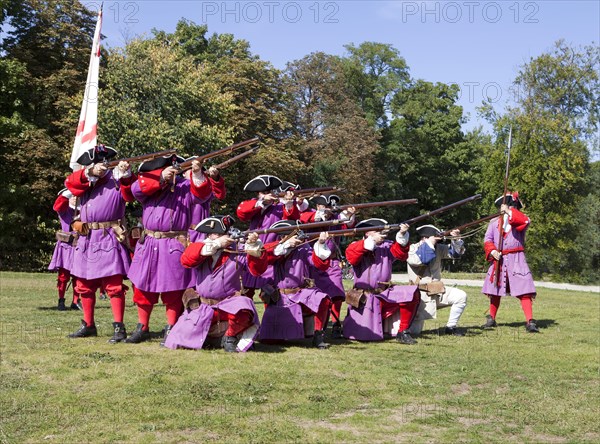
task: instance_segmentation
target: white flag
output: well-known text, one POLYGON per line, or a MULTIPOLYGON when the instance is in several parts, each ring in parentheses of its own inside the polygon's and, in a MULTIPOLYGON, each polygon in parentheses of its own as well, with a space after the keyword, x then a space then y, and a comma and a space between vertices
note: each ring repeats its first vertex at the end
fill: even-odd
POLYGON ((88 71, 88 75, 83 100, 72 153, 70 162, 70 166, 74 171, 82 167, 75 161, 87 150, 97 145, 98 93, 99 72, 100 50, 100 40, 102 20, 102 7, 99 12, 95 30, 88 71))

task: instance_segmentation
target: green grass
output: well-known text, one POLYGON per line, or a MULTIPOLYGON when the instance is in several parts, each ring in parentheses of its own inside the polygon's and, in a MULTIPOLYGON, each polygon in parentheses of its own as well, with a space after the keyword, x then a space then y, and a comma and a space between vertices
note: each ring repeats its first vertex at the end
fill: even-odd
MULTIPOLYGON (((599 420, 599 294, 540 289, 533 313, 543 327, 538 335, 525 334, 520 306, 515 300, 504 301, 498 315, 499 328, 489 333, 478 329, 488 305, 478 289, 466 288, 470 299, 461 324, 470 328, 465 338, 439 336, 433 329, 443 325, 449 312, 442 309, 438 321, 430 321, 417 346, 403 346, 392 340, 378 343, 338 341, 326 352, 308 348, 309 340, 283 346, 258 345, 255 352, 233 355, 218 351, 175 351, 159 348, 159 339, 136 345, 106 343, 112 333, 109 301, 98 301, 96 319, 100 337, 70 341, 64 336, 79 327, 80 312, 57 312, 53 274, 0 273, 0 442, 162 442, 580 442, 600 441, 599 420)), ((165 322, 164 308, 159 306, 153 315, 151 330, 159 332, 165 322)), ((131 331, 137 321, 135 307, 128 302, 125 323, 131 331)))

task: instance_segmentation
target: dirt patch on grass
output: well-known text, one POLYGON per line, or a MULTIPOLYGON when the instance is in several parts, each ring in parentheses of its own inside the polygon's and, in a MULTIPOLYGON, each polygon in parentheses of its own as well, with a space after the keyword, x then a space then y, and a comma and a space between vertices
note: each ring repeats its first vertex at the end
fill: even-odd
POLYGON ((471 391, 471 387, 469 384, 465 383, 460 383, 462 384, 451 386, 451 390, 454 394, 458 395, 462 395, 469 394, 471 391))

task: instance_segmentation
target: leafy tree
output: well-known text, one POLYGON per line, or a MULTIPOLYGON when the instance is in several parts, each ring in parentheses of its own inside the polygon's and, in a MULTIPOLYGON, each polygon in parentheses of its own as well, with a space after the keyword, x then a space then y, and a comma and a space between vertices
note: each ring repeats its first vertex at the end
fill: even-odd
POLYGON ((83 89, 95 20, 94 14, 79 3, 62 0, 47 1, 27 0, 18 2, 10 1, 3 4, 4 21, 9 27, 0 46, 0 88, 2 92, 0 103, 0 185, 5 192, 0 197, 0 267, 12 269, 40 269, 47 265, 52 246, 52 228, 57 227, 56 216, 50 209, 57 191, 62 188, 72 141, 78 118, 70 119, 65 107, 83 89))
POLYGON ((349 200, 362 200, 370 197, 373 173, 373 156, 378 147, 376 134, 346 86, 340 59, 321 53, 313 53, 299 60, 289 63, 285 72, 286 90, 291 99, 289 105, 289 119, 292 124, 291 135, 292 143, 300 147, 299 160, 304 163, 304 167, 296 172, 298 179, 303 186, 321 186, 334 184, 343 187, 346 191, 344 197, 349 200))
POLYGON ((343 58, 344 73, 351 91, 357 99, 360 106, 370 123, 381 130, 388 127, 392 101, 396 95, 411 84, 406 62, 400 55, 399 51, 390 44, 371 42, 364 42, 357 46, 350 44, 345 46, 350 56, 343 58))

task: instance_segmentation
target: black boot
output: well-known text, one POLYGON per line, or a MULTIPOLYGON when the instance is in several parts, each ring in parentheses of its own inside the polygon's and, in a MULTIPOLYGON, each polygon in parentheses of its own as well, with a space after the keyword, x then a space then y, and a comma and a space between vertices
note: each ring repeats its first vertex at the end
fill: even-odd
POLYGON ((60 298, 59 300, 58 298, 58 303, 57 307, 58 311, 66 311, 67 309, 65 305, 65 300, 64 298, 60 298))
POLYGON ((72 310, 77 310, 82 311, 82 307, 78 304, 74 302, 72 302, 69 308, 72 310))
POLYGON ((233 336, 224 336, 223 343, 223 347, 226 352, 233 352, 233 353, 237 352, 237 345, 238 341, 237 337, 233 336))
POLYGON ((127 333, 125 327, 125 325, 121 322, 113 322, 114 332, 113 336, 112 337, 108 342, 112 344, 114 344, 123 341, 127 338, 127 333))
POLYGON ((455 326, 456 327, 450 327, 446 326, 445 329, 445 333, 446 335, 461 336, 461 337, 466 335, 465 334, 464 330, 459 329, 455 326))
POLYGON ((530 333, 538 333, 539 331, 539 330, 534 319, 531 319, 526 325, 526 331, 530 333))
POLYGON ((173 326, 168 324, 167 324, 164 329, 163 332, 163 338, 161 342, 160 341, 160 346, 163 347, 165 346, 165 342, 173 326))
POLYGON ((331 335, 332 339, 340 339, 343 337, 342 332, 342 327, 340 322, 335 322, 332 326, 332 333, 331 335))
POLYGON ((72 338, 81 338, 86 337, 97 336, 97 330, 95 325, 87 326, 86 322, 83 319, 80 327, 77 331, 73 333, 68 335, 67 337, 72 338))
POLYGON ((317 348, 320 349, 326 349, 328 348, 330 344, 326 343, 324 340, 324 334, 323 330, 315 330, 314 335, 312 341, 312 345, 317 348))
POLYGON ((417 342, 410 334, 408 330, 403 330, 405 331, 398 332, 396 338, 397 341, 403 344, 409 345, 413 345, 417 343, 417 342))
POLYGON ((141 323, 137 323, 136 330, 123 342, 128 343, 139 343, 150 339, 150 334, 148 330, 143 330, 144 326, 145 325, 141 323))
POLYGON ((494 318, 493 319, 491 315, 486 315, 486 323, 480 328, 485 329, 489 329, 494 328, 498 325, 497 324, 494 318))

